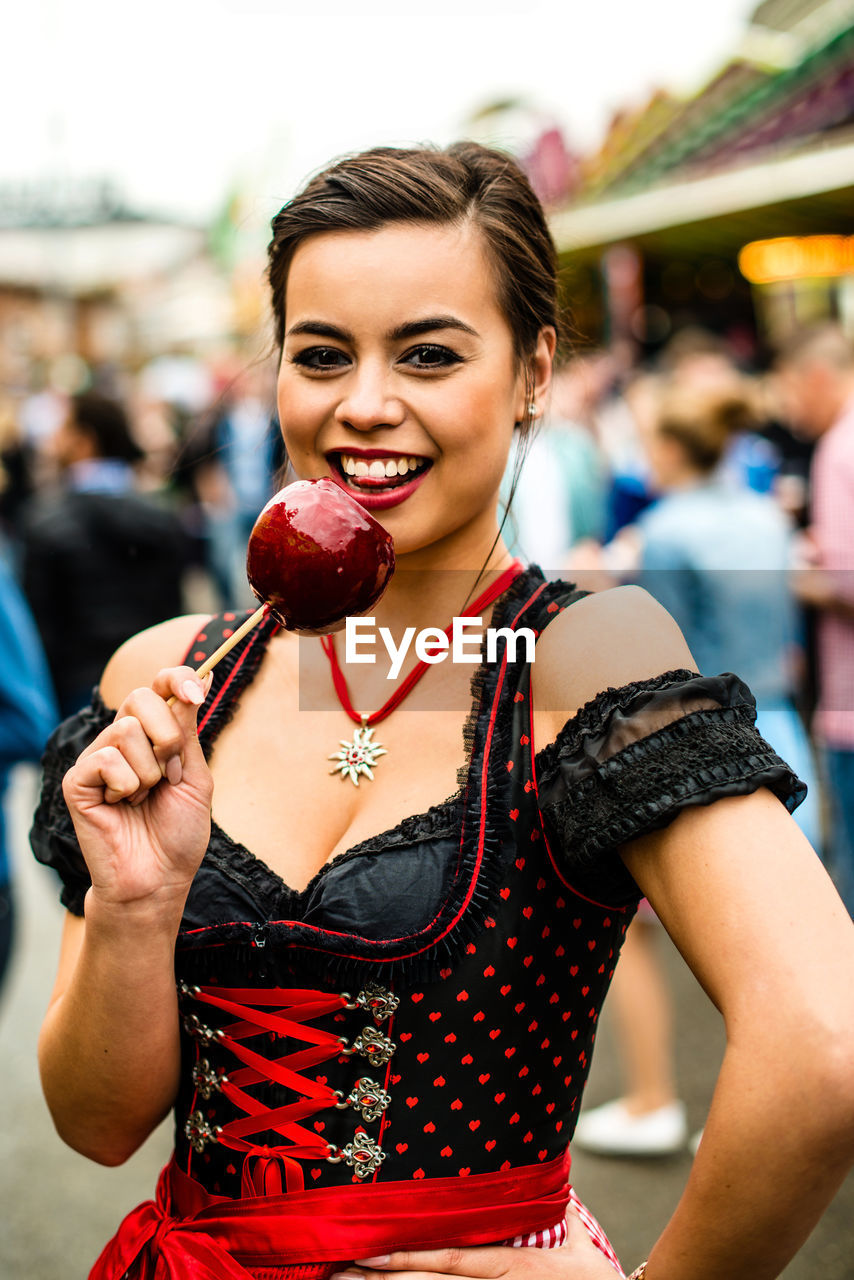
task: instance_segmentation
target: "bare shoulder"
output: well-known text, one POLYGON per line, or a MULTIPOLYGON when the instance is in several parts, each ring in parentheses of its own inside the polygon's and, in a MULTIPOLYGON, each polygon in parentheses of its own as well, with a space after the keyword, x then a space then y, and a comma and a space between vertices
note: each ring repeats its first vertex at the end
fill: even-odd
POLYGON ((156 625, 132 637, 121 646, 107 663, 100 684, 101 695, 107 706, 116 707, 133 689, 150 684, 159 671, 166 667, 181 665, 192 640, 209 619, 209 615, 197 614, 177 617, 156 625))
POLYGON ((542 711, 554 712, 565 720, 605 688, 618 687, 676 669, 697 669, 684 637, 670 614, 644 589, 634 586, 623 586, 591 594, 572 604, 553 620, 538 639, 533 669, 534 705, 542 711))

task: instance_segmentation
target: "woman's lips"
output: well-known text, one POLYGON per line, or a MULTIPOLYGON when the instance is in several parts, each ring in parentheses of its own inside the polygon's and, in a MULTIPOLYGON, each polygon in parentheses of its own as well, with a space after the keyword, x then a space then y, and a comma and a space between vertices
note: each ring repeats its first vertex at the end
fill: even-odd
POLYGON ((358 477, 358 484, 349 482, 357 478, 348 476, 342 471, 338 456, 330 459, 333 480, 353 498, 368 510, 379 510, 393 507, 403 502, 415 492, 430 470, 432 465, 429 461, 424 468, 412 474, 412 479, 406 480, 402 483, 394 481, 393 477, 364 476, 358 477))

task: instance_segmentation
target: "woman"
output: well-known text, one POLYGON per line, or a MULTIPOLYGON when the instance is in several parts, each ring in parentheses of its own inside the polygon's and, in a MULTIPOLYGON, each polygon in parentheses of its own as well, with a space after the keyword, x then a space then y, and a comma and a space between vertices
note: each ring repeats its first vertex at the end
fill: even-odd
POLYGON ((614 1273, 573 1212, 566 1249, 474 1248, 494 1241, 559 1239, 566 1200, 566 1147, 589 1064, 598 1009, 637 898, 646 893, 729 1022, 731 1041, 703 1148, 682 1200, 646 1265, 646 1280, 776 1276, 816 1221, 852 1160, 851 991, 852 927, 788 812, 803 788, 753 731, 749 695, 735 678, 699 679, 679 632, 659 606, 634 588, 583 598, 509 564, 496 521, 496 500, 513 431, 529 429, 547 394, 556 333, 554 254, 539 205, 511 160, 468 143, 445 152, 379 150, 341 162, 316 178, 275 220, 269 273, 282 356, 277 401, 288 454, 299 477, 332 477, 379 517, 394 537, 399 570, 373 614, 396 637, 474 611, 493 624, 539 631, 534 665, 521 647, 479 670, 449 661, 429 668, 405 702, 388 714, 389 685, 382 667, 345 663, 342 648, 294 639, 265 622, 204 689, 188 668, 217 642, 222 623, 182 618, 131 640, 107 666, 95 706, 55 739, 35 835, 38 854, 64 871, 69 912, 57 983, 40 1042, 44 1090, 61 1135, 102 1163, 123 1161, 174 1105, 177 1149, 153 1203, 130 1215, 95 1267, 95 1277, 152 1275, 307 1276, 398 1273, 494 1276, 532 1268, 588 1280, 614 1273), (328 763, 350 723, 332 691, 335 665, 386 753, 358 789, 328 763), (55 797, 59 777, 84 747, 62 783, 74 828, 55 797))

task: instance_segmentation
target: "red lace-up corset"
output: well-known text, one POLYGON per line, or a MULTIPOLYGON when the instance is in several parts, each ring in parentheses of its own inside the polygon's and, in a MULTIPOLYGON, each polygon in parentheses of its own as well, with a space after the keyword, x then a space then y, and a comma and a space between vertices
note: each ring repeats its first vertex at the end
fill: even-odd
POLYGON ((372 1175, 386 1157, 377 1140, 361 1126, 379 1120, 391 1100, 390 1094, 369 1075, 358 1076, 348 1094, 299 1073, 338 1057, 364 1057, 373 1068, 386 1065, 397 1048, 381 1028, 397 1009, 398 998, 376 983, 369 983, 356 995, 299 988, 231 988, 191 986, 183 982, 178 987, 182 1002, 184 1031, 196 1042, 196 1058, 192 1073, 195 1090, 192 1107, 183 1131, 193 1149, 200 1154, 211 1141, 243 1154, 243 1195, 279 1194, 284 1187, 288 1192, 304 1189, 300 1160, 346 1162, 360 1180, 372 1175), (351 1141, 342 1146, 332 1144, 299 1123, 326 1109, 352 1109, 362 1116, 351 1141), (308 1025, 314 1019, 345 1010, 362 1010, 374 1019, 352 1039, 308 1025), (305 1045, 280 1057, 266 1057, 243 1043, 266 1032, 273 1042, 289 1038, 305 1045), (210 1100, 214 1092, 222 1094, 241 1114, 223 1124, 211 1124, 198 1102, 210 1100), (298 1095, 295 1101, 273 1108, 255 1098, 247 1088, 262 1083, 274 1083, 298 1095), (192 1002, 232 1015, 236 1020, 214 1028, 187 1006, 192 1002), (273 1131, 284 1140, 275 1146, 253 1140, 257 1135, 273 1131), (213 1064, 207 1054, 231 1058, 241 1065, 213 1064))

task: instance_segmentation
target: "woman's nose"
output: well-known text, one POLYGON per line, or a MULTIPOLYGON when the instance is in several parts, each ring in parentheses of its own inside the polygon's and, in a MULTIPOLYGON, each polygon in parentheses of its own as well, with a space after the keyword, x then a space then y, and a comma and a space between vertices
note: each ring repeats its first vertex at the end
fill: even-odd
POLYGON ((386 370, 363 368, 353 371, 344 394, 337 407, 335 415, 338 422, 360 431, 368 431, 385 426, 395 427, 401 425, 405 417, 405 409, 400 399, 393 394, 386 370))

